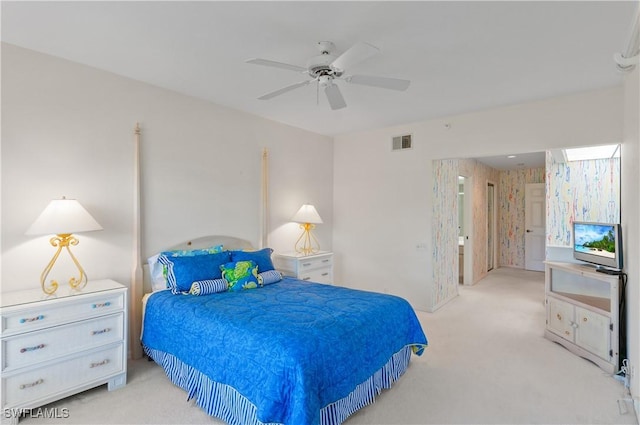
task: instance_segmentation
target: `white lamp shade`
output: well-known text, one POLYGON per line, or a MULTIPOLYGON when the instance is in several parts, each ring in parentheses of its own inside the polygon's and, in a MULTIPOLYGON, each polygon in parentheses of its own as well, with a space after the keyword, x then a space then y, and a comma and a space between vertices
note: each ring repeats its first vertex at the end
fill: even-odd
POLYGON ((73 234, 81 232, 95 231, 104 229, 100 225, 77 200, 64 198, 57 200, 52 200, 45 209, 29 228, 25 234, 29 235, 56 234, 73 234))
POLYGON ((301 207, 294 216, 290 219, 295 222, 302 223, 321 224, 323 222, 317 211, 314 206, 309 204, 306 204, 301 206, 301 207))

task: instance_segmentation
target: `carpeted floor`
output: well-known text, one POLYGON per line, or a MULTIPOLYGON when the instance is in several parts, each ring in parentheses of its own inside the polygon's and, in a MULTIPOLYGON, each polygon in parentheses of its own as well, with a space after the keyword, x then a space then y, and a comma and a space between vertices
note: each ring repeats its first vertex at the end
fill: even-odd
MULTIPOLYGON (((460 296, 435 313, 418 313, 430 343, 422 358, 413 356, 409 369, 391 390, 383 392, 375 403, 362 409, 347 420, 344 425, 367 424, 638 424, 624 385, 593 364, 574 355, 562 347, 543 338, 545 320, 544 297, 544 277, 542 273, 502 268, 472 287, 460 287, 460 296)), ((185 400, 186 393, 170 383, 159 366, 145 360, 130 361, 127 387, 109 393, 103 386, 60 401, 48 406, 68 409, 68 419, 23 418, 20 423, 99 424, 221 424, 185 400)))

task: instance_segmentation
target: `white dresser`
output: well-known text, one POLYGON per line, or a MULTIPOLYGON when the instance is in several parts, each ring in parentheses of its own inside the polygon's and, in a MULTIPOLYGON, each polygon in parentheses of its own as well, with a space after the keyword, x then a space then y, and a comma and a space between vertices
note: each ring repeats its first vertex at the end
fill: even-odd
POLYGON ((333 252, 318 252, 320 253, 309 255, 305 255, 294 253, 275 254, 274 259, 274 266, 286 276, 294 277, 306 281, 310 281, 329 284, 333 283, 333 252))
POLYGON ((38 289, 2 293, 0 308, 1 344, 0 356, 1 376, 1 404, 4 420, 17 423, 20 410, 32 409, 77 393, 107 383, 109 391, 126 385, 127 357, 127 287, 111 280, 89 281, 84 289, 79 291, 63 286, 52 296, 48 296, 38 289))

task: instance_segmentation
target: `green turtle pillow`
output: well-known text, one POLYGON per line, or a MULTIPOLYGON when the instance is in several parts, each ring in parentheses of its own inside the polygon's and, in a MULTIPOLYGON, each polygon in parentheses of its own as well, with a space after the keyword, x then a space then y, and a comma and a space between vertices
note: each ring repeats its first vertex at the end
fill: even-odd
POLYGON ((222 278, 226 280, 228 284, 228 291, 235 292, 247 289, 253 289, 259 287, 258 270, 258 265, 253 261, 249 260, 247 261, 241 261, 231 262, 221 265, 220 269, 222 273, 222 278))

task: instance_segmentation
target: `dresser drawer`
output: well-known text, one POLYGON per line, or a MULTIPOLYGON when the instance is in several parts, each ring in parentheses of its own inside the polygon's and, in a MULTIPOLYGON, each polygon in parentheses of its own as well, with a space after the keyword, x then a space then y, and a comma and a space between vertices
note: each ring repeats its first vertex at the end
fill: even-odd
POLYGON ((37 307, 24 309, 16 312, 3 311, 2 318, 2 336, 31 331, 74 320, 107 314, 111 312, 122 311, 125 305, 125 292, 116 293, 112 291, 107 293, 84 297, 80 300, 60 302, 56 303, 57 300, 39 302, 37 307))
POLYGON ((57 327, 9 337, 2 340, 3 359, 2 370, 10 370, 34 364, 76 352, 120 341, 124 338, 124 312, 57 327))
POLYGON ((49 397, 55 393, 69 390, 81 385, 86 385, 99 380, 104 379, 124 371, 124 346, 122 343, 115 346, 58 363, 2 378, 3 407, 10 407, 32 403, 44 397, 49 397))
POLYGON ((306 272, 301 273, 299 277, 300 280, 321 283, 331 284, 333 280, 332 273, 330 269, 320 269, 318 270, 313 270, 306 272))
POLYGON ((306 281, 310 281, 329 284, 333 283, 333 252, 321 252, 319 253, 306 256, 297 253, 281 254, 277 254, 274 259, 274 264, 284 275, 306 281))
POLYGON ((299 259, 299 266, 298 273, 303 274, 308 271, 317 269, 322 268, 330 268, 332 265, 332 256, 320 256, 322 257, 310 258, 303 258, 299 259))

